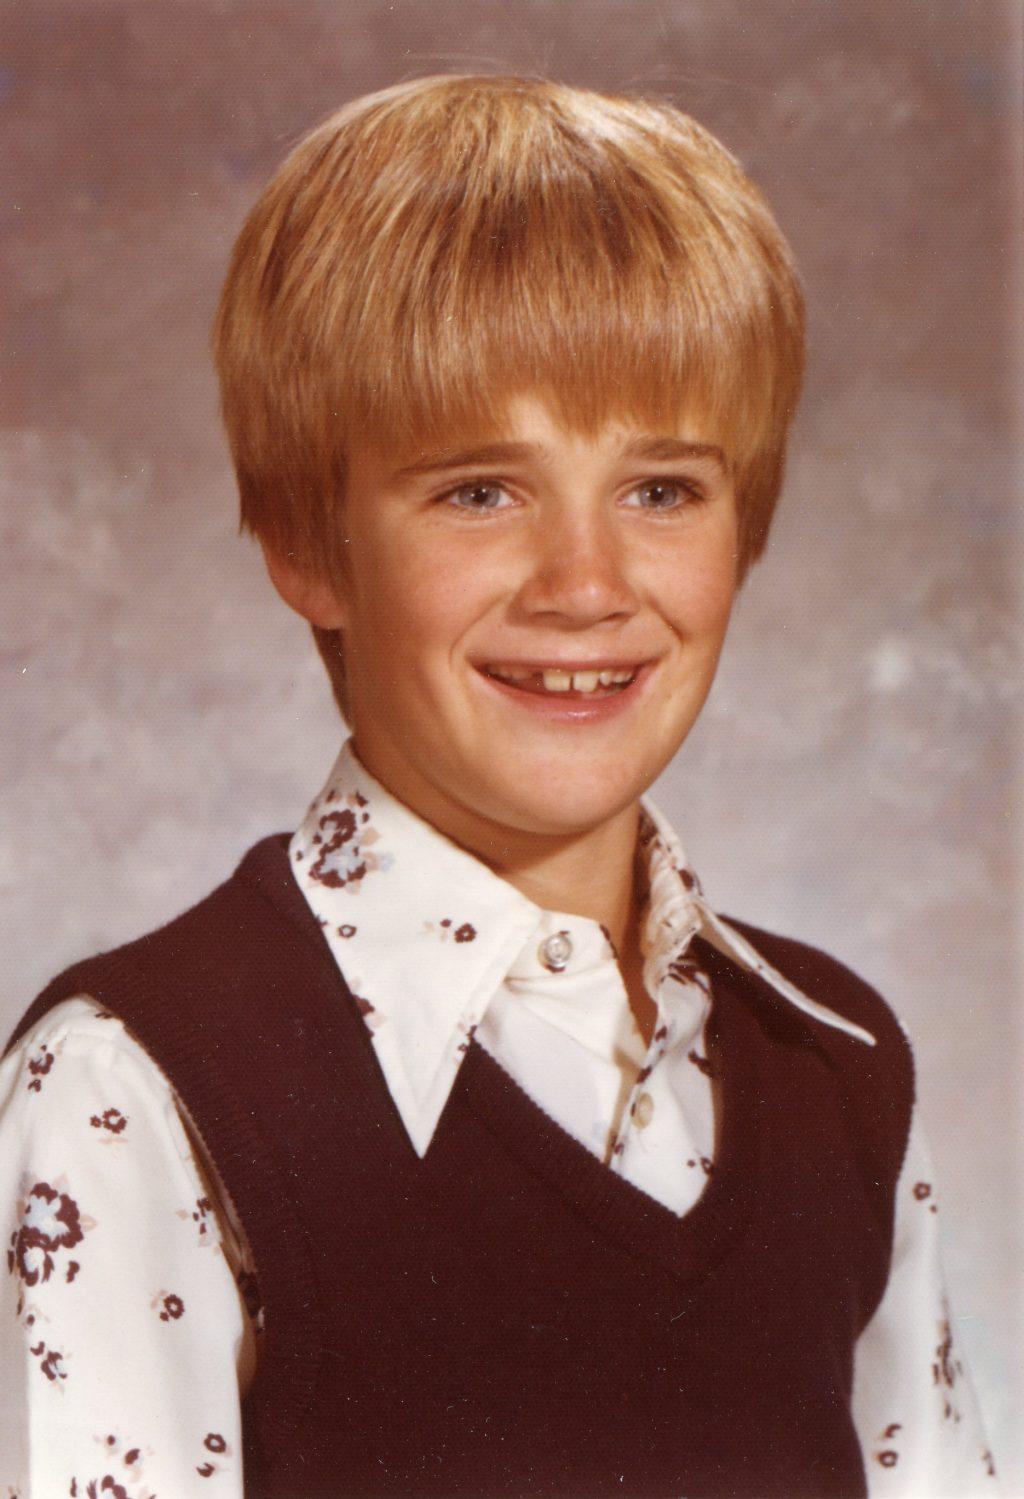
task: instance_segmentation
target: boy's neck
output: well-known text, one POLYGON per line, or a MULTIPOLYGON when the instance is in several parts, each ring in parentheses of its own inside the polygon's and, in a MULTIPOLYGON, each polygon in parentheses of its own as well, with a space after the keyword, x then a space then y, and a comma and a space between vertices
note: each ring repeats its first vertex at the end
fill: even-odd
POLYGON ((614 948, 631 1008, 644 1041, 649 1042, 656 1022, 656 1007, 644 988, 641 921, 649 894, 647 871, 638 846, 640 806, 636 801, 608 820, 581 833, 559 836, 532 833, 486 818, 457 805, 427 784, 399 786, 384 764, 355 744, 356 754, 370 774, 416 814, 475 857, 542 909, 589 918, 603 926, 614 948))
POLYGON ((638 867, 637 848, 640 808, 636 801, 597 826, 578 833, 552 835, 520 829, 463 807, 424 782, 411 787, 363 743, 354 740, 356 756, 373 777, 416 814, 506 880, 540 908, 589 918, 603 925, 621 956, 637 946, 638 911, 646 890, 646 873, 638 867))
POLYGON ((589 918, 604 926, 617 952, 621 952, 637 919, 637 884, 635 866, 639 809, 635 804, 608 823, 569 838, 553 839, 513 833, 501 828, 495 838, 481 840, 481 846, 471 850, 488 866, 541 908, 589 918))

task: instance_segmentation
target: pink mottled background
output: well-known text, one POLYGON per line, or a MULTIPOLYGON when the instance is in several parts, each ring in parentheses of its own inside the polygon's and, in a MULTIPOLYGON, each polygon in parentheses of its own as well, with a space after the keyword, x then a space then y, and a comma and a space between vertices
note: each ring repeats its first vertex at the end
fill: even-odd
POLYGON ((206 333, 230 243, 261 184, 294 140, 345 99, 411 74, 459 69, 540 71, 590 86, 665 93, 717 131, 765 186, 804 269, 811 311, 811 374, 774 541, 742 598, 720 679, 701 723, 658 790, 720 908, 829 947, 886 991, 916 1037, 924 1109, 944 1186, 948 1265, 959 1331, 974 1368, 1007 1493, 1022 1495, 1021 1056, 1020 510, 1021 188, 1021 5, 1013 0, 431 0, 4 0, 0 7, 0 289, 4 310, 0 488, 4 517, 2 620, 6 808, 0 838, 4 1013, 10 1022, 59 965, 140 932, 206 892, 257 835, 294 824, 333 758, 340 729, 307 632, 270 595, 253 547, 235 537, 233 484, 218 420, 206 333))

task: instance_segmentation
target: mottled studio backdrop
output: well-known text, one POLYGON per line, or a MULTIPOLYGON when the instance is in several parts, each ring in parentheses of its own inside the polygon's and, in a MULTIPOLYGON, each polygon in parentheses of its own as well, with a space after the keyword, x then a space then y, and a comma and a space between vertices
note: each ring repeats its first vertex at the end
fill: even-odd
POLYGON ((540 71, 586 85, 666 93, 717 131, 765 186, 805 272, 811 312, 810 378, 774 542, 742 598, 719 681, 701 723, 659 789, 712 896, 725 910, 827 946, 884 989, 914 1032, 945 1200, 948 1276, 1009 1493, 1024 1494, 1021 1445, 1020 980, 1020 782, 1015 773, 1021 549, 1012 326, 1019 321, 1021 5, 1014 0, 142 0, 5 0, 0 9, 2 400, 4 810, 0 846, 3 1028, 61 964, 139 932, 205 893, 258 835, 293 825, 334 757, 339 728, 309 637, 264 584, 255 547, 235 537, 233 484, 217 417, 206 332, 231 241, 252 198, 293 141, 346 98, 414 73, 460 69, 540 71))

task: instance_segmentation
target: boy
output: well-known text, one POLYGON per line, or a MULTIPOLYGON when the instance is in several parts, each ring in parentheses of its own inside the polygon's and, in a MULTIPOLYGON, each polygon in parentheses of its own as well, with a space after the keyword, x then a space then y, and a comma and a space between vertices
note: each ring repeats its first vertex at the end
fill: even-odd
POLYGON ((5 1063, 11 1378, 5 1461, 13 1486, 51 1494, 246 1495, 814 1495, 975 1493, 989 1464, 940 1303, 931 1181, 912 1125, 913 1061, 899 1026, 875 993, 824 953, 718 917, 647 790, 686 737, 710 688, 736 589, 765 544, 802 371, 803 305, 786 246, 760 197, 725 150, 675 109, 520 79, 438 78, 403 85, 352 104, 298 147, 260 199, 237 243, 217 320, 216 351, 244 518, 284 599, 310 622, 352 735, 297 833, 261 841, 219 890, 159 932, 61 974, 24 1016, 5 1063))

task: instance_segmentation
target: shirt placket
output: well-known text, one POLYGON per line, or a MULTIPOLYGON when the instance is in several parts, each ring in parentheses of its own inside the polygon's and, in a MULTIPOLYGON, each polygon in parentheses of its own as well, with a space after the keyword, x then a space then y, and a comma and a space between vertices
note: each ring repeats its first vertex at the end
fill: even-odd
POLYGON ((635 1079, 611 1153, 610 1167, 640 1188, 669 1202, 675 1211, 683 1212, 695 1202, 712 1170, 713 1117, 710 1070, 704 1047, 704 1028, 709 1008, 710 981, 697 963, 687 960, 673 964, 656 993, 657 1018, 643 1065, 635 1079))

